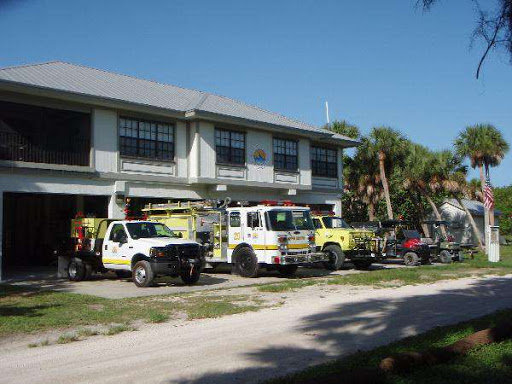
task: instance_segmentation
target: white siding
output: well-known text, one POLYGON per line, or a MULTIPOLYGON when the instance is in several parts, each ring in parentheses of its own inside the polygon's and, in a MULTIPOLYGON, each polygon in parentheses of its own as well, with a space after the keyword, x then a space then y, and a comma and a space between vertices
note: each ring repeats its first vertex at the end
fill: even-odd
POLYGON ((251 130, 247 132, 246 139, 246 156, 248 175, 248 181, 266 182, 269 183, 273 182, 273 156, 272 137, 271 133, 251 130), (265 163, 260 165, 255 163, 254 157, 254 153, 258 148, 265 152, 267 157, 265 163))
POLYGON ((199 143, 199 173, 200 177, 209 178, 216 178, 216 167, 215 169, 216 161, 215 145, 214 128, 214 124, 206 122, 200 122, 199 127, 200 138, 199 143))
POLYGON ((188 173, 187 150, 187 132, 186 123, 182 122, 177 122, 175 132, 175 149, 176 167, 175 176, 182 178, 186 178, 188 173))
POLYGON ((99 172, 118 172, 118 140, 117 117, 117 113, 113 111, 101 109, 94 109, 92 115, 92 146, 94 150, 94 154, 93 156, 95 169, 99 172))
POLYGON ((298 146, 298 156, 299 164, 300 180, 297 182, 303 185, 311 185, 312 182, 311 177, 311 170, 310 147, 310 142, 305 139, 300 139, 298 146))

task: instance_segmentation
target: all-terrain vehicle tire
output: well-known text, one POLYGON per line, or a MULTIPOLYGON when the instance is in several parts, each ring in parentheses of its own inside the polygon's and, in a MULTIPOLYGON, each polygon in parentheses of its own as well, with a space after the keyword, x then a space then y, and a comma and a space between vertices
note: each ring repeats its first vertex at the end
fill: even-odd
POLYGON ((448 264, 452 262, 452 256, 449 251, 445 250, 442 250, 439 255, 439 260, 442 262, 440 263, 448 264))
POLYGON ((355 269, 360 270, 366 270, 371 266, 372 262, 370 261, 365 260, 361 260, 359 261, 355 261, 351 262, 354 264, 355 269))
POLYGON ((295 274, 298 268, 298 265, 280 265, 276 267, 278 268, 277 269, 280 274, 285 277, 289 277, 295 274))
POLYGON ((324 251, 328 257, 328 261, 324 262, 324 265, 327 270, 335 271, 340 269, 342 267, 345 260, 345 255, 342 249, 337 245, 329 245, 324 248, 324 251))
POLYGON ((241 276, 250 278, 257 277, 259 269, 258 261, 256 255, 250 247, 242 247, 236 252, 235 259, 235 268, 237 273, 241 276))
POLYGON ((413 252, 408 252, 403 256, 404 264, 407 266, 417 266, 419 263, 419 259, 417 254, 413 252))
POLYGON ((141 260, 136 263, 133 268, 132 274, 135 285, 139 287, 147 287, 152 285, 155 277, 149 262, 145 260, 141 260))
POLYGON ((69 264, 68 265, 68 277, 70 281, 81 281, 84 279, 86 271, 85 266, 82 260, 78 258, 72 258, 69 264))
POLYGON ((181 272, 180 276, 182 280, 185 284, 190 285, 197 283, 200 277, 201 273, 199 269, 194 269, 191 275, 189 270, 181 272))

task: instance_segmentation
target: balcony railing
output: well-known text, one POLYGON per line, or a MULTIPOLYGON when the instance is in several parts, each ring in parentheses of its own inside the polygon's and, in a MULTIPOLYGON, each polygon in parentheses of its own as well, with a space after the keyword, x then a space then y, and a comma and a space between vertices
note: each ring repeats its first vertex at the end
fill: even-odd
POLYGON ((90 162, 90 141, 85 139, 76 140, 73 142, 74 152, 50 149, 31 141, 25 137, 16 133, 4 132, 0 132, 0 160, 4 160, 39 163, 81 166, 88 166, 90 162))

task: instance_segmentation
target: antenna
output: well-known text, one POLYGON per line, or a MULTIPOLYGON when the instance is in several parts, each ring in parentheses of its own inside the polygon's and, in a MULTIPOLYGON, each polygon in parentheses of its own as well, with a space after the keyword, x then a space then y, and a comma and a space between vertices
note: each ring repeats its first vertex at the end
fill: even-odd
POLYGON ((328 101, 325 101, 326 116, 327 124, 328 129, 330 129, 330 123, 329 112, 328 101))

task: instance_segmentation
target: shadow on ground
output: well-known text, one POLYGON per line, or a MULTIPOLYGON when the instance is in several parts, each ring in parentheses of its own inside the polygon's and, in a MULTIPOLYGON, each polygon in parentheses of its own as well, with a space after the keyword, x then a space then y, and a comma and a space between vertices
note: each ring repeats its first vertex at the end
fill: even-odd
MULTIPOLYGON (((335 359, 345 354, 368 349, 423 332, 437 326, 452 324, 491 313, 499 309, 512 307, 512 279, 504 278, 475 281, 470 287, 463 289, 447 290, 434 294, 427 294, 429 287, 425 286, 426 294, 399 298, 377 299, 347 303, 333 307, 331 310, 302 318, 296 332, 313 336, 318 347, 314 349, 302 349, 285 345, 261 349, 255 352, 245 353, 241 351, 240 358, 245 361, 249 359, 253 367, 230 372, 214 372, 197 378, 180 381, 169 379, 168 383, 191 383, 198 384, 259 382, 274 377, 279 377, 305 368, 311 365, 335 359)), ((466 383, 482 382, 482 374, 486 373, 466 371, 459 372, 461 381, 466 383)), ((224 368, 219 365, 219 371, 224 368)))

